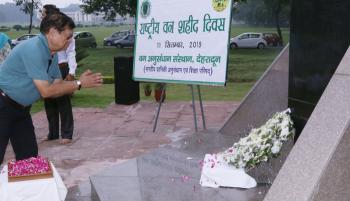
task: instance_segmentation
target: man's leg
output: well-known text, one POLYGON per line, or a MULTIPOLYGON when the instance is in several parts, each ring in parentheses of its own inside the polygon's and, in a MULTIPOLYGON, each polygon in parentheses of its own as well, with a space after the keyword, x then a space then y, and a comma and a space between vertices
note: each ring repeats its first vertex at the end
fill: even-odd
MULTIPOLYGON (((59 142, 62 144, 66 144, 70 143, 72 138, 74 126, 71 101, 70 99, 70 95, 65 95, 57 98, 57 102, 58 110, 60 116, 61 122, 61 134, 62 140, 59 142)), ((59 64, 61 73, 63 79, 65 79, 69 73, 69 68, 67 63, 62 63, 64 64, 59 64)))
POLYGON ((11 144, 15 153, 16 157, 16 160, 20 160, 25 159, 32 157, 37 157, 38 153, 38 147, 34 130, 32 119, 28 110, 25 114, 18 118, 15 126, 13 130, 13 134, 10 137, 11 144))
POLYGON ((54 98, 48 98, 50 99, 45 99, 44 102, 46 113, 47 118, 49 126, 49 132, 47 138, 47 140, 51 140, 58 139, 59 137, 59 115, 57 105, 57 100, 54 98))
POLYGON ((69 95, 67 95, 57 98, 58 109, 59 111, 61 122, 61 133, 62 139, 72 139, 73 131, 74 127, 74 123, 72 109, 70 97, 69 95))
MULTIPOLYGON (((2 132, 0 134, 0 165, 2 164, 5 154, 9 139, 9 135, 6 134, 8 133, 2 132)), ((1 120, 0 125, 0 129, 4 128, 3 127, 3 123, 1 120)))
MULTIPOLYGON (((6 150, 8 143, 10 134, 11 122, 12 117, 11 112, 7 109, 2 101, 4 100, 1 100, 0 101, 0 165, 2 164, 6 150)), ((1 99, 1 96, 0 98, 1 99)))

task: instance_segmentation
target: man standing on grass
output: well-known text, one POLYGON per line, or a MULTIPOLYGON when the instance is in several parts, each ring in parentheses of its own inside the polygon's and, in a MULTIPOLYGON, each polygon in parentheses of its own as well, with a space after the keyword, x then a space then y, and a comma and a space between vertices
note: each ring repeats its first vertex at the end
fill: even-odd
MULTIPOLYGON (((71 101, 71 94, 67 94, 60 97, 54 98, 48 98, 44 100, 45 108, 49 126, 49 131, 47 136, 45 140, 52 140, 59 139, 59 132, 61 127, 61 137, 60 144, 67 144, 71 142, 73 136, 74 124, 72 108, 71 101)), ((77 66, 76 59, 75 42, 74 38, 72 38, 67 48, 64 50, 58 52, 58 63, 61 74, 63 79, 69 81, 73 81, 75 78, 75 73, 77 66)), ((41 15, 42 19, 47 16, 53 14, 60 12, 60 10, 54 5, 50 4, 46 4, 41 11, 41 15)))
POLYGON ((10 140, 17 160, 19 160, 37 156, 38 150, 32 119, 30 113, 30 105, 41 98, 58 97, 66 94, 70 94, 81 88, 89 88, 101 86, 103 81, 101 73, 93 73, 89 70, 85 71, 77 81, 66 81, 62 80, 58 65, 57 52, 66 49, 73 36, 73 31, 75 25, 71 18, 62 13, 57 13, 46 17, 42 21, 40 27, 41 34, 37 37, 30 39, 19 45, 9 55, 0 68, 0 164, 2 163, 9 140, 10 140))

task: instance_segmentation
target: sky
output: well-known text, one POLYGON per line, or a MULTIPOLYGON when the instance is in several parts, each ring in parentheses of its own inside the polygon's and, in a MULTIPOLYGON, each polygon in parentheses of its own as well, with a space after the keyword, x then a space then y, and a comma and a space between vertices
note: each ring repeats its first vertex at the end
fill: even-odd
MULTIPOLYGON (((79 0, 41 0, 41 1, 43 5, 46 4, 53 4, 60 8, 62 8, 67 6, 73 3, 74 4, 81 4, 81 1, 79 0)), ((14 1, 12 0, 0 0, 0 4, 3 4, 8 2, 10 3, 14 3, 14 1)))

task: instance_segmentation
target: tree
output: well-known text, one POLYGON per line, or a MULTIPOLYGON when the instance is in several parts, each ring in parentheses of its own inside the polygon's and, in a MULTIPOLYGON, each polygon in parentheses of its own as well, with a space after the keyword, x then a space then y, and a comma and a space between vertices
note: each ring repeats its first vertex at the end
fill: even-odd
POLYGON ((235 20, 242 21, 246 23, 247 24, 257 26, 263 26, 270 25, 270 15, 268 14, 263 1, 262 0, 258 1, 250 0, 243 4, 239 4, 236 9, 231 12, 233 12, 232 17, 235 20))
POLYGON ((82 0, 83 5, 81 7, 83 8, 84 12, 88 14, 95 13, 103 13, 104 15, 104 19, 109 20, 114 20, 118 14, 121 16, 125 16, 129 14, 131 16, 135 16, 136 12, 137 0, 117 0, 119 1, 113 0, 82 0))
MULTIPOLYGON (((83 5, 80 6, 83 8, 84 12, 88 14, 95 13, 103 13, 104 15, 104 19, 109 20, 113 20, 116 18, 117 14, 121 16, 124 16, 129 14, 131 16, 135 16, 136 14, 137 0, 85 0, 81 0, 83 4, 83 5)), ((232 0, 235 2, 244 2, 247 0, 232 0)))
POLYGON ((28 33, 31 33, 32 28, 32 24, 34 12, 34 10, 38 9, 41 4, 41 0, 14 0, 16 6, 20 6, 22 11, 27 14, 29 14, 30 18, 30 22, 29 26, 28 33))
POLYGON ((249 24, 260 25, 271 25, 275 26, 278 34, 282 41, 283 41, 281 30, 280 28, 281 24, 288 24, 289 20, 290 12, 290 0, 249 0, 245 2, 247 3, 242 4, 238 7, 238 11, 234 13, 233 18, 239 20, 244 21, 249 24))
POLYGON ((280 27, 280 14, 284 6, 286 6, 290 4, 290 0, 264 0, 264 3, 267 8, 271 10, 277 31, 278 34, 281 39, 283 46, 283 39, 280 27))

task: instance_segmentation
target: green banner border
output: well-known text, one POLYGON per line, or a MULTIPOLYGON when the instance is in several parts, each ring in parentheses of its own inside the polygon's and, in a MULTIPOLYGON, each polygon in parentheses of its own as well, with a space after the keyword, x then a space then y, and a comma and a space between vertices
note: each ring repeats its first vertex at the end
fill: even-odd
POLYGON ((229 23, 228 40, 227 49, 226 53, 227 53, 226 67, 225 78, 225 82, 209 82, 191 81, 175 80, 155 79, 141 78, 135 77, 135 69, 136 67, 135 62, 136 48, 138 33, 138 28, 139 8, 139 2, 144 0, 137 0, 137 9, 135 23, 135 43, 133 53, 134 54, 133 59, 133 72, 132 79, 136 81, 147 82, 158 82, 165 83, 186 84, 202 85, 221 86, 226 86, 226 85, 228 70, 229 55, 230 41, 232 13, 232 10, 233 0, 228 0, 231 1, 229 15, 230 16, 229 23))

